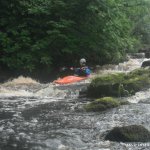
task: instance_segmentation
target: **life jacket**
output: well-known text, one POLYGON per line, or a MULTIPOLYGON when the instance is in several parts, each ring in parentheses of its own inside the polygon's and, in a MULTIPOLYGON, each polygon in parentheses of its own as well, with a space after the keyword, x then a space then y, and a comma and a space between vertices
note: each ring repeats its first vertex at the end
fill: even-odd
POLYGON ((91 74, 91 70, 86 66, 85 67, 77 68, 78 69, 74 72, 78 75, 81 76, 89 76, 91 74))

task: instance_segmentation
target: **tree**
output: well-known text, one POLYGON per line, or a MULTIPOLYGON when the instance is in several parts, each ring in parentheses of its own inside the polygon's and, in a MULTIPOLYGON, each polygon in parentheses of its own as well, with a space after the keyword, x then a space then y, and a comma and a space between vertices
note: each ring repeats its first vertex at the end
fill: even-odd
POLYGON ((131 6, 136 6, 135 0, 133 0, 129 3, 121 0, 75 0, 13 0, 15 1, 8 0, 0 1, 0 63, 7 66, 10 68, 20 69, 33 71, 34 69, 58 67, 60 66, 73 64, 76 65, 81 57, 87 58, 89 62, 94 64, 97 63, 101 64, 108 63, 116 63, 124 59, 126 53, 134 50, 134 48, 142 33, 143 37, 144 43, 149 35, 147 31, 149 28, 147 22, 150 20, 143 14, 143 18, 146 24, 141 27, 140 24, 140 20, 137 24, 137 20, 140 18, 141 12, 136 16, 139 10, 144 10, 138 5, 139 9, 135 8, 131 10, 131 6))

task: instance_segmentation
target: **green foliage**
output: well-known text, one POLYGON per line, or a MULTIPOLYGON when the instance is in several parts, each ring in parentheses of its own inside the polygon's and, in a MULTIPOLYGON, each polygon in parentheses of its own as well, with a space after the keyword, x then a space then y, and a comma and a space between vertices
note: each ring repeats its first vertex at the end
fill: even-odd
POLYGON ((142 47, 145 46, 149 47, 150 45, 150 15, 149 16, 150 8, 150 1, 148 0, 141 0, 139 1, 133 0, 125 3, 129 4, 128 5, 128 9, 126 9, 127 15, 129 16, 130 20, 132 20, 133 25, 132 34, 137 37, 141 41, 141 45, 142 47))
POLYGON ((97 97, 95 98, 106 96, 127 96, 135 94, 135 92, 145 89, 150 87, 150 69, 138 69, 134 71, 127 74, 123 74, 117 73, 119 74, 112 74, 105 76, 98 77, 94 79, 93 80, 89 86, 88 89, 87 93, 89 97, 97 97))
MULTIPOLYGON (((87 58, 89 62, 102 64, 107 63, 116 63, 124 59, 124 57, 127 51, 133 51, 138 40, 132 35, 137 35, 139 38, 139 33, 133 34, 133 30, 136 31, 140 28, 140 33, 144 32, 142 39, 146 42, 146 40, 149 35, 148 31, 149 27, 147 23, 150 18, 142 16, 145 23, 143 27, 139 26, 142 21, 135 25, 135 23, 140 16, 140 13, 136 18, 136 14, 139 10, 128 8, 123 0, 95 0, 91 1, 87 0, 36 0, 6 0, 0 2, 0 63, 11 68, 29 70, 31 71, 38 68, 45 68, 61 66, 71 64, 77 64, 79 58, 83 57, 87 58), (134 16, 131 16, 133 11, 134 16)), ((144 10, 141 7, 140 10, 144 10)))

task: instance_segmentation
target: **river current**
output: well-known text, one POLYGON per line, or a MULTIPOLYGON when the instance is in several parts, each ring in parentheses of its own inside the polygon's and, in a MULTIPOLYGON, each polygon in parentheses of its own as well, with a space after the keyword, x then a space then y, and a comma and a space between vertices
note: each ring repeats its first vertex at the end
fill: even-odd
MULTIPOLYGON (((122 106, 102 112, 85 112, 83 105, 91 100, 86 98, 82 95, 79 95, 80 91, 85 89, 90 82, 90 79, 78 83, 67 85, 57 85, 52 83, 42 84, 30 78, 18 77, 19 78, 0 84, 0 150, 150 150, 150 143, 122 143, 107 141, 104 140, 105 136, 113 127, 131 125, 135 124, 138 125, 142 125, 150 131, 150 89, 145 91, 141 91, 130 97, 124 98, 132 104, 122 106)), ((115 72, 128 72, 140 67, 145 58, 141 58, 139 59, 130 59, 129 61, 115 65, 107 65, 102 68, 96 73, 99 75, 107 74, 115 72)))

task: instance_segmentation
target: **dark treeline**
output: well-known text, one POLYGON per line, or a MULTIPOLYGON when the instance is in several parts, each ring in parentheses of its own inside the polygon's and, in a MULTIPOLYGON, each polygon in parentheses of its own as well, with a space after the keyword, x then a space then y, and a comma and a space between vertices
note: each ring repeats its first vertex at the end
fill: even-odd
POLYGON ((76 65, 81 57, 85 57, 90 64, 94 64, 117 63, 124 59, 126 52, 135 52, 136 50, 144 45, 149 45, 150 33, 150 19, 149 0, 132 0, 128 1, 124 0, 12 0, 1 0, 0 3, 0 66, 9 68, 9 69, 33 71, 37 69, 44 68, 48 70, 61 66, 68 65, 76 65))

